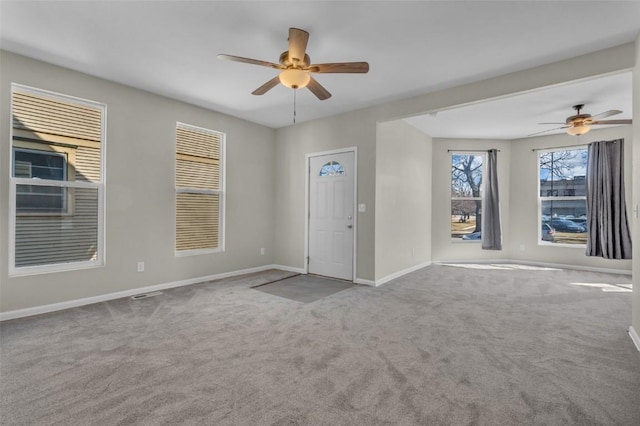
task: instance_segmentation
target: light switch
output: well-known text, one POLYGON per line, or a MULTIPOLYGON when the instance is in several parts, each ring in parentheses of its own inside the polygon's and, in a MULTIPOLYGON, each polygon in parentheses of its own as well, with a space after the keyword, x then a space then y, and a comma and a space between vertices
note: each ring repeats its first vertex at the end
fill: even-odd
POLYGON ((361 202, 358 206, 358 211, 362 213, 362 212, 366 212, 366 204, 362 203, 361 202))

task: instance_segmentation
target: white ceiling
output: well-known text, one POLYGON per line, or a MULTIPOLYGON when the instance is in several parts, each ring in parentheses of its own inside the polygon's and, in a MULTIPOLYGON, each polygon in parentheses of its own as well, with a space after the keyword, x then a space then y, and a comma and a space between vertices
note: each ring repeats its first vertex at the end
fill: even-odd
MULTIPOLYGON (((273 69, 215 59, 217 54, 224 53, 275 62, 287 46, 287 29, 293 25, 311 32, 307 51, 313 62, 369 61, 369 74, 324 74, 316 77, 334 96, 321 102, 305 89, 297 93, 297 122, 306 121, 525 69, 633 41, 640 30, 640 1, 600 1, 450 1, 406 2, 306 1, 286 2, 264 1, 53 1, 0 1, 0 44, 1 48, 277 128, 292 124, 293 90, 278 86, 261 97, 249 94, 277 73, 273 69)), ((498 103, 479 104, 476 109, 468 109, 437 130, 440 137, 466 137, 452 133, 464 122, 473 122, 474 137, 520 137, 540 128, 524 127, 527 116, 539 121, 561 121, 573 111, 569 107, 579 101, 587 102, 587 111, 593 114, 612 107, 630 113, 631 84, 610 80, 622 96, 616 99, 606 87, 586 85, 577 92, 539 92, 519 102, 516 98, 498 103), (521 129, 498 135, 488 130, 496 128, 495 117, 505 117, 509 124, 525 123, 521 129)))
MULTIPOLYGON (((546 131, 538 136, 564 133, 565 129, 559 129, 568 117, 577 113, 571 106, 579 104, 585 105, 581 112, 593 115, 610 110, 620 110, 624 112, 602 119, 632 119, 632 72, 625 72, 589 80, 570 83, 550 88, 460 107, 405 119, 409 123, 431 136, 446 138, 496 139, 509 140, 523 138, 535 133, 546 131), (561 123, 556 125, 543 125, 539 123, 561 123)), ((601 125, 593 128, 613 127, 606 125, 601 125)))

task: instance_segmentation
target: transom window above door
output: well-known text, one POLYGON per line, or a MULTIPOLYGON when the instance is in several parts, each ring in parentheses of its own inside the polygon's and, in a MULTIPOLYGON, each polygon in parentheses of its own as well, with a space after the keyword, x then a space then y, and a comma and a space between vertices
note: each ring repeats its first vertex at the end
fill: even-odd
POLYGON ((345 171, 343 166, 338 162, 333 161, 329 161, 321 167, 319 174, 320 177, 331 176, 344 175, 345 171))

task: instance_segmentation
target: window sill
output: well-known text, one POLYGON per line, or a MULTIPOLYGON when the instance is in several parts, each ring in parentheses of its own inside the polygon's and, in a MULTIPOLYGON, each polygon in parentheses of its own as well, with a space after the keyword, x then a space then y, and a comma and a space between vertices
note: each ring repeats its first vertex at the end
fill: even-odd
POLYGON ((15 277, 24 276, 45 274, 59 272, 64 272, 77 270, 97 268, 100 267, 104 267, 104 262, 100 261, 88 261, 84 262, 74 262, 53 264, 21 267, 10 267, 9 274, 10 277, 15 277))
POLYGON ((560 243, 544 242, 540 242, 539 241, 538 246, 543 247, 551 247, 572 248, 578 248, 583 250, 586 249, 586 244, 566 244, 560 243))
POLYGON ((180 251, 175 251, 175 257, 187 257, 192 256, 203 255, 214 254, 224 252, 224 249, 218 248, 214 248, 210 249, 200 249, 180 251))

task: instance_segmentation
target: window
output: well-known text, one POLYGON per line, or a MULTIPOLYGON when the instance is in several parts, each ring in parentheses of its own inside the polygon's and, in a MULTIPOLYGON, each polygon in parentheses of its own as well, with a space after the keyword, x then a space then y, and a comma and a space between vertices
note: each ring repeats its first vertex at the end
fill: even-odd
POLYGON ((13 84, 11 95, 12 120, 11 139, 12 149, 10 191, 10 275, 17 275, 92 267, 103 265, 103 203, 104 183, 103 176, 104 124, 106 107, 102 104, 13 84))
POLYGON ((481 240, 481 227, 484 154, 451 153, 451 234, 452 240, 481 240))
POLYGON ((322 177, 329 176, 344 175, 345 171, 343 166, 338 162, 330 161, 322 166, 318 176, 322 177))
POLYGON ((538 156, 539 176, 539 213, 541 233, 538 238, 539 244, 560 244, 585 245, 587 240, 586 225, 586 172, 588 157, 587 147, 578 148, 540 151, 538 156))
MULTIPOLYGON (((65 154, 60 153, 13 148, 13 177, 43 179, 63 181, 67 181, 67 159, 65 154)), ((16 189, 16 210, 17 214, 30 213, 58 213, 62 214, 67 212, 67 197, 66 188, 56 187, 39 187, 31 185, 18 185, 16 189)))
POLYGON ((183 255, 206 253, 224 250, 223 237, 223 209, 224 201, 223 168, 224 134, 214 131, 180 123, 176 125, 176 163, 175 178, 176 200, 176 254, 183 255))

